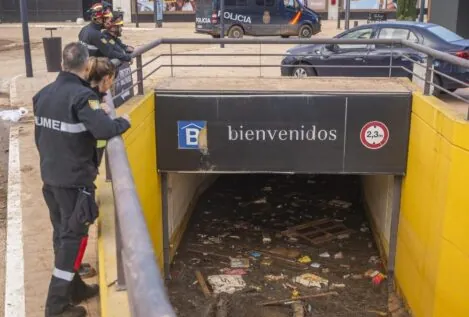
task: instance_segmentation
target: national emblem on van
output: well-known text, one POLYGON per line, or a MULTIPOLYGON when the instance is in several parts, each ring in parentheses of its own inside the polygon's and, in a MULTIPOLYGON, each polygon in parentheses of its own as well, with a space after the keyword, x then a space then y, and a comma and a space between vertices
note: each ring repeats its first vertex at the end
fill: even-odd
POLYGON ((263 23, 265 24, 269 24, 271 19, 270 14, 270 12, 268 11, 264 11, 263 18, 263 23))

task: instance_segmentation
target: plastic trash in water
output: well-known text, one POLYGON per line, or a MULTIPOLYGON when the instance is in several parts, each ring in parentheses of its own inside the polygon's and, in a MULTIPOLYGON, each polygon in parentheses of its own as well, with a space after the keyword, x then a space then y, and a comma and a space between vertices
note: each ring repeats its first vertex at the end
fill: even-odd
POLYGON ((214 294, 218 294, 223 293, 233 294, 234 292, 239 291, 245 288, 246 284, 241 275, 213 275, 208 277, 208 282, 212 287, 214 294))
POLYGON ((5 121, 17 122, 28 113, 28 110, 23 107, 16 109, 6 110, 0 111, 0 119, 1 119, 5 121))

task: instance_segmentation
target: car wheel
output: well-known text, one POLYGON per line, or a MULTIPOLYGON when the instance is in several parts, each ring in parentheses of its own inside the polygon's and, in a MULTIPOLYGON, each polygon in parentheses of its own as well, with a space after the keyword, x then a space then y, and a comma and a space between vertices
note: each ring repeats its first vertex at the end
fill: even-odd
POLYGON ((313 30, 312 30, 311 26, 307 25, 303 25, 300 29, 299 31, 299 35, 297 35, 301 38, 311 38, 312 34, 313 34, 313 30))
POLYGON ((305 67, 308 65, 299 65, 293 69, 292 73, 292 77, 299 78, 303 78, 316 76, 316 74, 315 70, 311 67, 305 67))
POLYGON ((239 26, 235 25, 230 28, 228 32, 228 37, 231 38, 238 38, 236 39, 242 38, 244 34, 244 30, 239 26))

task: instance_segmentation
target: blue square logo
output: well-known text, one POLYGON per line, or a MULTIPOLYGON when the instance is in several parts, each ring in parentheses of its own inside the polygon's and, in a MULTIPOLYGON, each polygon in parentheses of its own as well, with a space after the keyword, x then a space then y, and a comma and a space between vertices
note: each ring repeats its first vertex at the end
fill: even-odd
POLYGON ((206 125, 207 125, 206 121, 177 121, 178 131, 178 149, 200 149, 199 142, 199 134, 202 129, 206 129, 206 125))

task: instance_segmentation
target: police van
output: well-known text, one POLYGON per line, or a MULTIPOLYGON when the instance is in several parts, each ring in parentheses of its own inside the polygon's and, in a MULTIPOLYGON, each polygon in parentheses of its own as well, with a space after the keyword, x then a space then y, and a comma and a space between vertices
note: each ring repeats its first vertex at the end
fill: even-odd
POLYGON ((245 35, 260 36, 280 36, 285 37, 294 36, 298 36, 302 38, 309 38, 313 35, 321 32, 321 22, 319 14, 305 6, 301 0, 225 0, 225 9, 222 17, 220 17, 220 0, 199 0, 196 10, 196 32, 208 34, 218 38, 220 34, 220 19, 224 18, 224 25, 225 35, 231 38, 241 38, 245 35))

